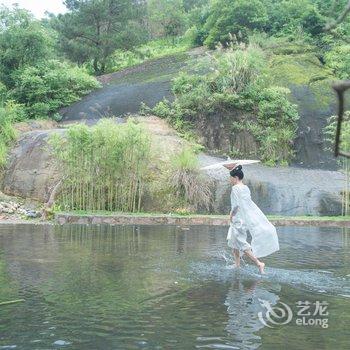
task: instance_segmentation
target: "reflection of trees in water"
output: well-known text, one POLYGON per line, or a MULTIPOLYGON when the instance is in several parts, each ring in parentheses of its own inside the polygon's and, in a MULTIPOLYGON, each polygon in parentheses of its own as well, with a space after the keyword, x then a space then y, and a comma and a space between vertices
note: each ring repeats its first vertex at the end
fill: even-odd
MULTIPOLYGON (((60 328, 60 339, 66 339, 74 343, 79 342, 83 335, 91 343, 96 331, 105 336, 106 345, 99 348, 110 348, 110 339, 117 339, 127 333, 136 339, 144 328, 144 319, 150 320, 151 328, 156 329, 154 341, 159 343, 159 331, 162 335, 162 341, 166 344, 167 338, 178 339, 185 337, 190 349, 193 343, 192 328, 193 316, 198 324, 203 323, 204 305, 195 310, 198 300, 188 290, 193 287, 193 281, 185 279, 179 280, 179 276, 186 277, 186 268, 194 256, 206 254, 208 248, 222 243, 225 239, 224 235, 211 234, 211 229, 202 227, 184 231, 174 226, 141 226, 80 225, 48 226, 8 226, 5 233, 0 236, 0 250, 6 272, 2 267, 0 258, 0 279, 6 283, 9 278, 19 285, 19 297, 26 298, 22 311, 14 316, 8 307, 6 330, 11 338, 21 326, 24 330, 21 335, 24 343, 28 343, 36 333, 43 332, 41 339, 51 345, 52 339, 46 340, 52 331, 47 329, 53 325, 60 328), (186 331, 177 324, 186 325, 186 331)), ((217 332, 222 331, 222 323, 215 317, 212 322, 217 332)), ((4 300, 17 299, 17 289, 13 290, 14 294, 4 294, 4 300)), ((213 314, 220 302, 211 297, 213 314)), ((214 297, 218 290, 217 286, 212 293, 214 297)), ((208 297, 208 289, 204 289, 205 296, 208 297)), ((225 316, 221 309, 222 322, 225 316)))
POLYGON ((349 247, 350 245, 350 228, 346 227, 342 227, 341 229, 342 235, 342 243, 344 247, 349 247))
POLYGON ((169 251, 169 246, 175 252, 179 254, 205 251, 210 247, 220 245, 225 241, 226 235, 222 235, 222 228, 213 227, 192 227, 185 230, 175 226, 165 226, 161 225, 157 226, 131 226, 96 225, 91 225, 67 224, 69 225, 56 226, 56 235, 65 242, 73 245, 88 247, 104 252, 111 252, 116 253, 119 251, 131 255, 143 252, 159 250, 159 256, 165 250, 169 251))
POLYGON ((347 249, 344 249, 343 252, 343 266, 350 266, 350 228, 346 227, 342 227, 344 228, 341 228, 342 240, 342 246, 347 249))
POLYGON ((200 255, 210 246, 220 244, 224 239, 223 235, 209 234, 210 228, 194 228, 184 231, 174 226, 123 226, 101 225, 65 225, 61 226, 45 225, 7 225, 0 237, 0 243, 3 250, 4 269, 8 273, 12 281, 23 291, 27 289, 31 290, 35 286, 54 285, 60 290, 64 287, 66 293, 79 296, 93 291, 100 294, 103 290, 100 286, 104 283, 110 284, 116 283, 120 285, 120 279, 127 281, 133 281, 143 292, 142 297, 167 290, 169 286, 173 282, 169 275, 175 270, 174 266, 180 269, 186 265, 186 259, 177 260, 178 255, 200 255))
MULTIPOLYGON (((225 303, 229 317, 228 323, 226 327, 227 332, 233 337, 234 345, 244 346, 242 348, 257 349, 261 344, 261 337, 256 334, 256 333, 265 326, 260 321, 258 317, 258 311, 265 311, 258 299, 267 300, 271 305, 275 305, 279 299, 278 295, 266 289, 262 280, 242 280, 238 275, 231 285, 226 298, 225 303)), ((280 291, 280 286, 275 283, 274 288, 280 291)))
POLYGON ((6 269, 13 283, 22 289, 28 286, 34 286, 40 283, 50 274, 51 264, 57 262, 58 243, 55 239, 52 225, 34 225, 21 224, 17 225, 5 225, 1 227, 0 250, 3 250, 3 259, 6 264, 6 269), (49 249, 43 249, 43 247, 49 247, 49 249))

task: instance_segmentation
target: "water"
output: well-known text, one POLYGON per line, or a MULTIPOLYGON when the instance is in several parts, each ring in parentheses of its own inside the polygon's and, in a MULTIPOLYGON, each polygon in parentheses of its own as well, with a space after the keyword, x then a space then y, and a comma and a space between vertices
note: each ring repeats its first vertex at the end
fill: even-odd
POLYGON ((26 302, 0 307, 0 349, 82 349, 86 350, 135 349, 349 349, 350 299, 350 231, 332 228, 278 228, 281 251, 265 259, 267 276, 261 277, 254 266, 246 265, 237 272, 225 244, 226 229, 219 227, 190 227, 187 231, 173 226, 142 227, 78 226, 0 225, 0 301, 23 298, 26 302), (309 311, 315 312, 315 303, 327 302, 326 311, 328 316, 317 315, 312 318, 327 319, 328 329, 318 325, 296 325, 299 309, 296 302, 311 302, 309 311), (277 316, 268 319, 263 304, 272 307, 277 316), (287 323, 289 313, 282 317, 284 304, 291 309, 292 319, 287 323))

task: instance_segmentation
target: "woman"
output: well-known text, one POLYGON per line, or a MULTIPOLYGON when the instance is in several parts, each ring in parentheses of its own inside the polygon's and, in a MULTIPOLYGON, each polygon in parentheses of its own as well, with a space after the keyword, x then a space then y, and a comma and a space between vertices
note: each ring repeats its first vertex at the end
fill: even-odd
POLYGON ((278 238, 275 227, 270 223, 266 217, 258 207, 252 200, 250 190, 242 181, 244 175, 240 164, 230 171, 230 181, 232 185, 231 198, 230 226, 227 237, 228 244, 233 250, 236 266, 240 267, 240 255, 245 254, 256 264, 259 269, 260 273, 264 273, 265 264, 258 259, 279 250, 278 238), (251 245, 247 241, 247 232, 248 230, 252 238, 251 245))

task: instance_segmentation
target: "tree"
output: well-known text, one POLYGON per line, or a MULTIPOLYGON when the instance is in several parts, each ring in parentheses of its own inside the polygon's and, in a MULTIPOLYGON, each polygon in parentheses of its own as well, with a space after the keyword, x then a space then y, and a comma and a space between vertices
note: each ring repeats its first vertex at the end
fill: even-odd
POLYGON ((332 23, 328 24, 325 29, 327 31, 331 30, 335 28, 345 20, 350 12, 350 1, 347 1, 347 2, 342 11, 339 15, 337 19, 333 20, 332 23))
POLYGON ((92 60, 94 70, 96 74, 100 74, 105 73, 109 58, 117 48, 128 49, 132 47, 139 39, 140 32, 136 23, 138 10, 143 3, 131 0, 66 0, 65 2, 68 12, 59 16, 53 20, 53 26, 59 33, 59 38, 62 48, 68 57, 76 62, 80 63, 92 60))
POLYGON ((247 37, 247 30, 263 29, 268 19, 267 13, 265 8, 260 0, 253 0, 249 1, 243 0, 218 0, 213 4, 212 13, 208 18, 205 27, 208 30, 209 34, 204 43, 213 49, 218 42, 219 42, 225 46, 230 40, 230 35, 236 35, 240 34, 242 38, 247 37))
POLYGON ((207 20, 211 12, 210 11, 211 9, 209 4, 199 7, 194 7, 188 12, 187 16, 190 27, 185 34, 190 41, 194 46, 202 46, 206 37, 208 36, 208 31, 204 27, 207 20))
POLYGON ((314 37, 322 33, 325 22, 325 12, 320 11, 315 0, 281 0, 277 1, 271 0, 261 0, 263 1, 268 13, 269 20, 265 28, 266 31, 275 34, 282 34, 294 36, 296 31, 300 29, 314 37))
POLYGON ((148 3, 148 15, 152 30, 154 36, 167 37, 172 37, 173 39, 183 33, 186 26, 186 16, 185 11, 182 0, 150 0, 148 3))
POLYGON ((43 60, 51 56, 53 49, 53 40, 48 30, 43 27, 39 21, 36 21, 28 11, 21 9, 15 6, 12 10, 3 6, 0 9, 0 80, 4 82, 7 87, 11 88, 13 85, 13 74, 20 68, 30 65, 34 65, 43 60))
POLYGON ((201 8, 209 4, 210 0, 185 0, 184 2, 183 0, 183 5, 186 12, 188 12, 195 8, 201 8))

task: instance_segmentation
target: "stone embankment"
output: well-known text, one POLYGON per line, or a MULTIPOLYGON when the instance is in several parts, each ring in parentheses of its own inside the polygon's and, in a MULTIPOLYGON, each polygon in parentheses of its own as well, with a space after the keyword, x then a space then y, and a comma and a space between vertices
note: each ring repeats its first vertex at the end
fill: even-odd
MULTIPOLYGON (((175 225, 183 227, 197 225, 222 226, 228 226, 228 220, 227 216, 196 215, 192 216, 181 216, 161 214, 157 215, 128 215, 124 214, 108 215, 83 215, 64 213, 56 214, 55 219, 58 224, 101 224, 122 225, 175 225)), ((283 218, 272 218, 270 219, 273 224, 277 226, 313 226, 336 227, 350 227, 350 218, 346 219, 316 218, 304 218, 287 217, 283 218)))

